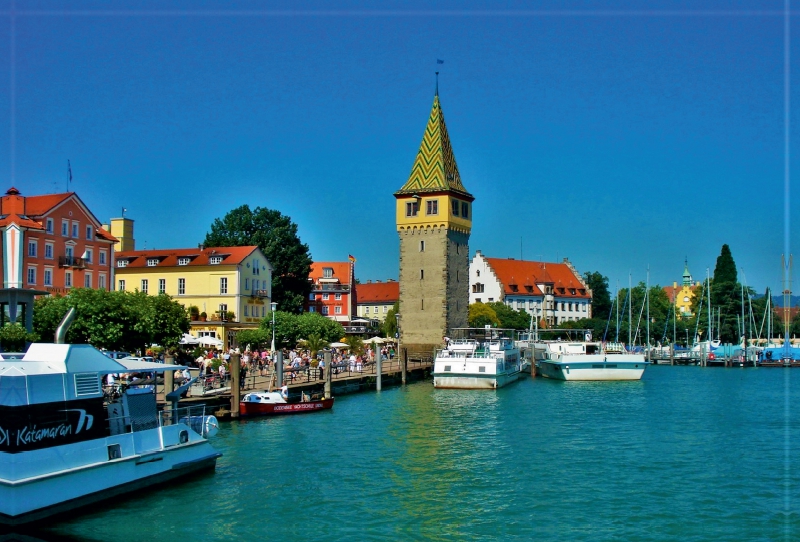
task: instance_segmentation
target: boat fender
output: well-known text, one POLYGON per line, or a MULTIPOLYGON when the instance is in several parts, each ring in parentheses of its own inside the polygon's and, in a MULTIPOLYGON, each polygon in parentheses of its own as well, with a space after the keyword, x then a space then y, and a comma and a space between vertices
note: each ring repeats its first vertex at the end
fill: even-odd
POLYGON ((189 439, 188 435, 188 431, 184 430, 181 430, 179 434, 179 440, 180 444, 185 444, 187 443, 189 439))
POLYGON ((217 419, 212 415, 208 416, 204 416, 203 423, 203 436, 207 438, 213 437, 217 434, 219 426, 217 419))

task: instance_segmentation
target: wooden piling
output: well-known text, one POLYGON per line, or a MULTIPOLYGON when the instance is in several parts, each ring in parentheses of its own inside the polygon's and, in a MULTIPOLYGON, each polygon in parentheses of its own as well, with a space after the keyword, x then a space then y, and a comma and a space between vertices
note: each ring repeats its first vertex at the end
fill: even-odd
POLYGON ((402 385, 405 385, 407 382, 407 349, 403 348, 400 354, 401 358, 400 363, 401 361, 401 377, 402 385))
POLYGON ((324 360, 326 375, 325 373, 324 396, 325 399, 329 399, 331 395, 332 367, 332 354, 330 350, 326 350, 323 354, 323 360, 324 360))
POLYGON ((239 382, 241 369, 240 360, 240 354, 235 353, 230 356, 231 395, 231 418, 239 418, 240 392, 239 382))
MULTIPOLYGON (((164 394, 165 396, 173 391, 174 391, 174 371, 164 371, 164 394)), ((174 358, 171 354, 166 354, 163 362, 167 365, 174 365, 174 358)))

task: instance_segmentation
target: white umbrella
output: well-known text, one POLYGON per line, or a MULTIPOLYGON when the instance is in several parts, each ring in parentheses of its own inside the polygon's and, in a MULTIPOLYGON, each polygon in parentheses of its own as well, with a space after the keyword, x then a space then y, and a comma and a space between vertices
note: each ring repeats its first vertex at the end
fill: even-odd
POLYGON ((363 341, 366 345, 366 343, 375 344, 382 344, 387 341, 379 337, 373 337, 371 338, 363 341))
POLYGON ((330 344, 330 347, 337 348, 341 348, 350 346, 346 343, 340 342, 335 342, 330 344))
POLYGON ((181 340, 180 339, 180 344, 188 345, 195 344, 199 344, 199 339, 189 334, 184 334, 181 340))
POLYGON ((205 346, 220 347, 222 346, 222 341, 217 338, 209 336, 203 336, 198 339, 198 343, 205 346))

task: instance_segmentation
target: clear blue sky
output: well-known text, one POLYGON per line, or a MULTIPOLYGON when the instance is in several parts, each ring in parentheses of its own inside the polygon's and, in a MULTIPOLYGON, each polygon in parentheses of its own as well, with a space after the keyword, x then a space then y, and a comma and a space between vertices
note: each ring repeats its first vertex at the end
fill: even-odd
MULTIPOLYGON (((651 284, 680 281, 685 256, 696 279, 713 269, 722 244, 727 242, 749 286, 780 288, 780 256, 784 249, 784 1, 761 1, 323 2, 135 2, 4 1, 0 25, 0 175, 27 195, 67 190, 67 159, 72 160, 72 187, 103 222, 119 215, 123 206, 135 221, 137 248, 194 246, 202 240, 213 219, 242 204, 275 208, 292 218, 316 261, 342 261, 354 254, 360 280, 398 278, 398 250, 392 193, 407 181, 433 99, 435 69, 440 69, 440 97, 464 186, 476 197, 470 249, 494 257, 558 260, 568 256, 580 271, 599 271, 621 286, 645 280, 648 264, 651 284)), ((800 25, 792 23, 791 79, 800 82, 800 25)), ((799 85, 793 85, 790 148, 797 157, 799 85)), ((794 202, 790 229, 798 231, 798 205, 794 202)), ((790 247, 800 260, 796 234, 790 247)))

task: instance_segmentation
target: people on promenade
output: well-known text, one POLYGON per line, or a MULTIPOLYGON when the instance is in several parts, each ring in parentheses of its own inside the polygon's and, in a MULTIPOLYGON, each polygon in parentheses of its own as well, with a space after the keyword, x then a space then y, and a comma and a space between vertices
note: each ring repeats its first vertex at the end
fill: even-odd
POLYGON ((320 380, 324 380, 324 376, 325 364, 324 359, 320 359, 318 363, 319 375, 320 380))

